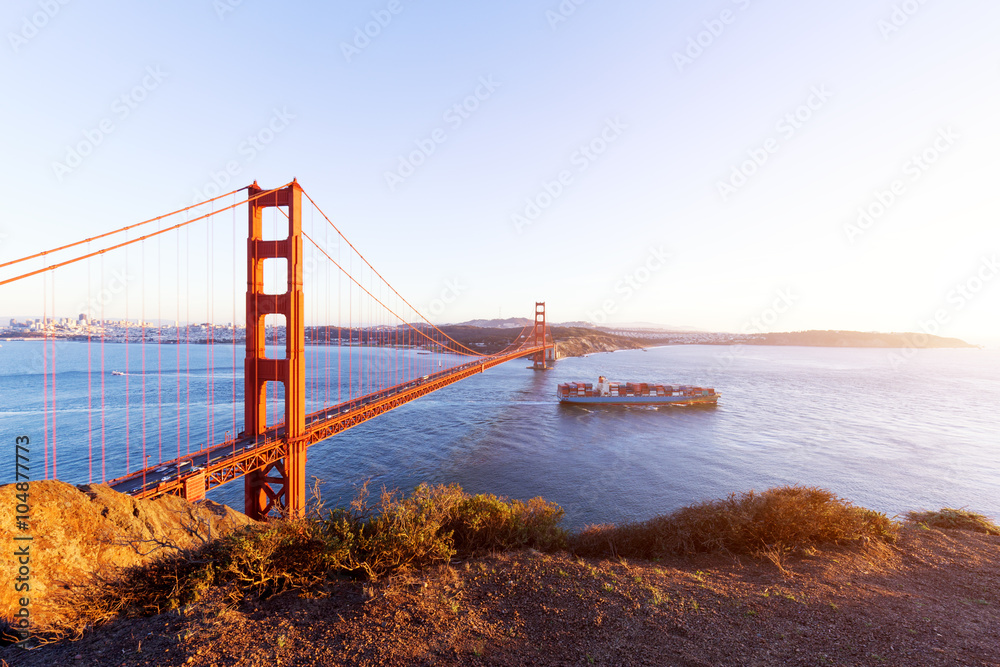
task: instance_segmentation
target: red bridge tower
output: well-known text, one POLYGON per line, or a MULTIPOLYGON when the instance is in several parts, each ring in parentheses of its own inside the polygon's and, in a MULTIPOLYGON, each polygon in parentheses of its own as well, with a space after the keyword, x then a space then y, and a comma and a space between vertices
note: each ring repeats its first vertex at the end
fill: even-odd
POLYGON ((255 183, 249 187, 249 219, 246 316, 245 404, 245 434, 255 437, 266 430, 266 382, 281 382, 284 386, 284 457, 270 466, 253 471, 245 476, 245 513, 253 519, 262 520, 274 509, 286 510, 292 516, 301 515, 305 508, 306 492, 305 368, 304 343, 303 250, 301 224, 301 186, 295 181, 289 186, 254 199, 263 190, 255 183), (267 358, 265 348, 265 315, 284 315, 286 331, 285 358, 267 358), (262 232, 262 212, 267 207, 287 207, 288 234, 286 239, 265 241, 262 232), (264 267, 267 259, 285 259, 287 263, 287 288, 283 294, 264 294, 264 267))
POLYGON ((545 346, 546 338, 545 302, 536 302, 535 307, 534 340, 534 344, 543 346, 541 350, 534 355, 533 360, 533 370, 547 370, 546 350, 545 346))

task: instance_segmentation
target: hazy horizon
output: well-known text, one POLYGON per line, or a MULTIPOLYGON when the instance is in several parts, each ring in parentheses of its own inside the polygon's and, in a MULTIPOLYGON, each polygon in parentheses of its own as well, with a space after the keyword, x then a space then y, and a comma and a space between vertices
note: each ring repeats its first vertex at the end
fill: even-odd
MULTIPOLYGON (((700 334, 738 334, 747 332, 722 330, 711 331, 680 325, 661 324, 646 322, 626 322, 600 325, 588 323, 592 326, 634 328, 646 328, 683 333, 700 334)), ((972 340, 954 336, 941 335, 942 338, 956 338, 968 343, 989 349, 1000 348, 1000 338, 988 338, 972 340)), ((439 326, 457 326, 476 321, 501 321, 507 319, 520 319, 530 322, 530 318, 493 318, 480 317, 460 322, 435 323, 439 326)), ((918 331, 862 331, 840 328, 829 329, 829 331, 842 331, 856 333, 895 334, 918 334, 923 333, 918 331)), ((0 322, 6 322, 7 327, 12 320, 22 321, 37 319, 41 316, 0 316, 0 322)), ((174 320, 146 319, 147 323, 159 326, 172 327, 174 320)), ((578 323, 578 320, 568 322, 549 322, 549 326, 570 326, 578 323)), ((797 333, 811 330, 783 330, 777 329, 767 333, 797 333)), ((204 324, 203 320, 186 322, 180 321, 177 326, 204 324)), ((215 326, 230 326, 233 322, 214 322, 215 326)), ((325 326, 306 323, 306 328, 325 326)), ((355 323, 354 328, 368 326, 355 323)), ((65 315, 54 318, 59 319, 70 316, 65 315)), ((133 319, 129 322, 137 322, 140 320, 133 319)), ((238 328, 244 324, 237 323, 238 328)))

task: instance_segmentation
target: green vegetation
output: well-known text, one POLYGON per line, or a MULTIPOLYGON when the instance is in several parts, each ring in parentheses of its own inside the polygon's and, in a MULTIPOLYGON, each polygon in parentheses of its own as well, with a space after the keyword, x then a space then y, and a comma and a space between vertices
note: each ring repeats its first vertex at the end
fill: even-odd
POLYGON ((1000 535, 1000 527, 993 523, 984 515, 961 509, 943 508, 938 511, 908 512, 906 516, 909 520, 930 528, 961 529, 992 535, 1000 535))

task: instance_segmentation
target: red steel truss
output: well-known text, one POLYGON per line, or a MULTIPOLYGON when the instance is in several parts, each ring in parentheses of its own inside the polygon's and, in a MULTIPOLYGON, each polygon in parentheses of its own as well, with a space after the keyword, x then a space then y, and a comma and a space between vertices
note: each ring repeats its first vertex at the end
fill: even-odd
POLYGON ((152 487, 135 488, 137 480, 155 477, 154 465, 109 482, 112 487, 124 490, 141 499, 171 494, 198 501, 207 491, 243 477, 246 514, 258 521, 274 514, 302 515, 306 504, 306 453, 309 446, 423 396, 508 361, 520 358, 532 358, 534 369, 545 369, 554 346, 546 329, 545 302, 536 302, 533 330, 524 332, 507 350, 491 356, 473 357, 468 363, 369 394, 307 415, 305 411, 305 340, 303 278, 303 235, 301 225, 302 188, 296 181, 273 191, 262 190, 256 182, 248 188, 248 249, 246 301, 245 430, 238 437, 157 466, 175 466, 179 474, 152 487), (265 356, 265 318, 268 314, 285 317, 286 334, 285 357, 279 360, 265 356), (284 384, 284 422, 277 427, 266 427, 266 384, 270 381, 284 384), (264 264, 267 259, 285 259, 287 264, 287 290, 281 294, 264 293, 264 264), (282 207, 288 219, 288 237, 278 240, 263 240, 262 225, 264 208, 282 207), (182 473, 178 464, 190 464, 182 473))

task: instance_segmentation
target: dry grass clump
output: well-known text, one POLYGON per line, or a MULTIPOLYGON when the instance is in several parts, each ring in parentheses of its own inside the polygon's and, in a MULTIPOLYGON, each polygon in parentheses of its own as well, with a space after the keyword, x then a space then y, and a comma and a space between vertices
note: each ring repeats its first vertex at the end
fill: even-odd
POLYGON ((78 637, 88 628, 122 616, 128 617, 160 613, 196 602, 215 587, 229 588, 233 602, 249 592, 266 597, 290 588, 311 586, 324 578, 324 544, 314 523, 306 520, 274 522, 263 527, 245 527, 225 537, 190 550, 178 550, 146 565, 123 569, 111 576, 100 576, 69 589, 63 593, 60 616, 48 626, 35 629, 51 640, 69 636, 78 637))
POLYGON ((445 527, 453 533, 454 544, 457 554, 463 557, 494 551, 503 551, 529 547, 541 550, 553 550, 564 547, 567 542, 567 534, 559 525, 565 512, 558 505, 537 497, 526 502, 501 498, 490 493, 464 497, 455 507, 451 518, 445 527))
POLYGON ((855 506, 827 491, 813 487, 785 486, 758 493, 753 491, 685 507, 672 513, 643 522, 618 526, 590 526, 574 537, 571 548, 580 555, 644 558, 717 552, 761 556, 824 544, 844 544, 866 540, 894 541, 899 526, 884 514, 855 506))
POLYGON ((985 515, 961 509, 943 508, 938 511, 925 511, 921 512, 911 511, 907 513, 907 519, 930 528, 961 529, 992 535, 1000 535, 1000 527, 991 521, 985 515))
POLYGON ((349 509, 335 509, 324 518, 321 509, 315 522, 325 541, 325 559, 328 570, 360 574, 372 580, 404 568, 418 568, 438 562, 448 561, 454 553, 451 535, 444 527, 460 497, 466 495, 457 487, 420 485, 408 498, 395 491, 382 490, 376 502, 370 504, 366 484, 361 489, 349 509))
POLYGON ((366 487, 362 487, 350 510, 335 510, 322 522, 328 546, 328 563, 331 568, 351 572, 360 572, 372 580, 404 568, 418 568, 438 562, 446 562, 456 554, 463 557, 478 553, 533 547, 544 549, 562 546, 566 542, 565 531, 558 527, 564 512, 559 506, 537 497, 526 502, 497 497, 491 494, 469 495, 457 485, 421 485, 409 497, 383 489, 375 505, 369 505, 366 487))
POLYGON ((81 585, 65 593, 64 615, 45 632, 51 638, 81 635, 85 629, 119 616, 146 615, 179 608, 202 599, 209 590, 225 589, 234 603, 248 593, 266 597, 294 588, 311 588, 332 576, 350 574, 374 580, 397 571, 420 568, 450 560, 452 556, 525 547, 552 548, 564 545, 567 537, 558 524, 564 514, 561 508, 538 497, 525 503, 486 495, 469 496, 458 485, 420 486, 409 496, 384 489, 372 503, 364 485, 349 509, 326 511, 319 504, 309 518, 276 520, 264 526, 248 527, 193 550, 181 550, 143 567, 134 568, 81 585))
POLYGON ((365 485, 348 508, 329 511, 317 504, 308 518, 277 520, 263 526, 251 526, 192 550, 178 551, 149 565, 83 584, 66 592, 63 616, 47 633, 50 638, 80 635, 85 629, 120 616, 143 615, 181 608, 211 594, 226 597, 234 604, 247 594, 266 597, 291 589, 317 588, 333 576, 349 575, 374 580, 396 572, 448 562, 455 555, 465 556, 529 547, 550 551, 568 547, 582 556, 645 558, 712 552, 725 552, 765 557, 780 565, 783 554, 815 545, 894 540, 899 525, 880 513, 857 507, 822 489, 793 486, 740 494, 687 507, 642 523, 619 526, 591 526, 570 537, 559 525, 564 510, 538 497, 526 502, 489 495, 469 495, 456 485, 420 486, 410 495, 384 490, 371 500, 365 485))

